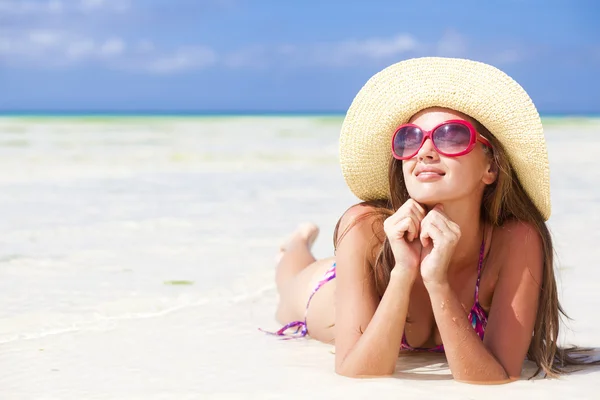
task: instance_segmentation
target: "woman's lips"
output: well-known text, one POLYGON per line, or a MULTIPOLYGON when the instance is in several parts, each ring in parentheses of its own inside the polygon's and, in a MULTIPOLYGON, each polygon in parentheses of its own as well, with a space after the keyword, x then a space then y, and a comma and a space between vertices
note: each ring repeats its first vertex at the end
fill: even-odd
POLYGON ((422 171, 416 176, 417 180, 418 180, 422 182, 430 182, 440 180, 444 175, 445 174, 441 173, 430 171, 422 171))

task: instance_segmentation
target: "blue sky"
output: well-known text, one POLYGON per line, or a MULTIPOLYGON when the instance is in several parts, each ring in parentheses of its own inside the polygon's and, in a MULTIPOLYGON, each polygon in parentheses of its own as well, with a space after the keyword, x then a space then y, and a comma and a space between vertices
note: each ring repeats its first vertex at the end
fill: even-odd
POLYGON ((410 57, 438 55, 469 58, 490 63, 504 70, 524 86, 542 113, 600 113, 600 27, 600 3, 592 0, 417 1, 351 0, 311 1, 229 0, 0 0, 0 110, 44 110, 275 111, 345 111, 356 93, 369 77, 387 65, 410 57))

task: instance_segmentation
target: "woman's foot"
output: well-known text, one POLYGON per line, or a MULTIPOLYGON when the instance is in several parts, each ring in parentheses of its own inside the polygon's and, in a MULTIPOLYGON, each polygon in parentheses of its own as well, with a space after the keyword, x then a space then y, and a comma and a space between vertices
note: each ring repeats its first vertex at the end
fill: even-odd
POLYGON ((276 263, 278 264, 286 251, 290 250, 294 246, 299 245, 303 245, 307 247, 309 252, 311 248, 319 234, 319 229, 317 225, 313 223, 307 222, 299 225, 293 233, 285 240, 281 243, 280 247, 279 252, 276 257, 276 263))

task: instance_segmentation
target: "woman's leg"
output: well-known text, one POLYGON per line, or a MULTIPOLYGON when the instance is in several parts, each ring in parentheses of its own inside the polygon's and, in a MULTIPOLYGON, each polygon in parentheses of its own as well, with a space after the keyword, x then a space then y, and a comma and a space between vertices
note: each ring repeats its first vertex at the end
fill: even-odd
MULTIPOLYGON (((334 257, 316 261, 311 252, 311 247, 318 234, 318 227, 313 224, 303 224, 293 233, 281 249, 276 274, 276 281, 279 294, 279 303, 277 308, 276 319, 282 324, 286 324, 292 321, 304 321, 308 299, 318 283, 334 262, 334 257)), ((311 337, 324 342, 333 342, 333 326, 335 318, 334 299, 335 280, 331 280, 321 287, 311 300, 307 320, 308 333, 311 337)))
POLYGON ((316 261, 311 252, 311 248, 318 235, 319 231, 318 227, 314 224, 310 223, 304 223, 298 227, 286 241, 282 244, 278 258, 276 273, 276 282, 278 290, 281 294, 282 289, 301 271, 308 266, 316 261))

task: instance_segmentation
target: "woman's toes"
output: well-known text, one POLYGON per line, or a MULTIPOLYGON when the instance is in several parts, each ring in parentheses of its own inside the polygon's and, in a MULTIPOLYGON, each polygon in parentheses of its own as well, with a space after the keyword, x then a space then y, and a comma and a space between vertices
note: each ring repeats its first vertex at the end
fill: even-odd
POLYGON ((297 231, 300 236, 305 240, 309 248, 311 248, 319 233, 319 229, 317 225, 313 223, 308 222, 300 224, 297 231))

